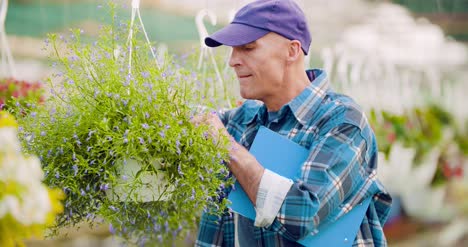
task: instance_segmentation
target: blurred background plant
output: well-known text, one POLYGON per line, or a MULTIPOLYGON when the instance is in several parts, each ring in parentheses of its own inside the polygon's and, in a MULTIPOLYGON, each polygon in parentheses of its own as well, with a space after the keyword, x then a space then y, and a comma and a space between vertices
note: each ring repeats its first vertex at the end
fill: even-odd
POLYGON ((13 116, 4 111, 0 111, 0 246, 9 247, 23 246, 23 239, 36 238, 43 239, 44 233, 47 228, 55 223, 55 216, 61 213, 63 209, 61 202, 62 196, 62 192, 58 189, 50 189, 42 182, 44 176, 39 159, 34 156, 26 156, 21 152, 20 145, 17 135, 17 124, 13 116))
POLYGON ((19 80, 12 78, 5 78, 0 80, 0 109, 6 110, 17 104, 21 105, 22 107, 26 107, 28 103, 31 104, 42 103, 44 100, 44 91, 42 83, 38 82, 31 82, 24 80, 19 80))
POLYGON ((464 163, 468 157, 468 122, 463 126, 458 125, 452 114, 434 103, 426 106, 407 110, 402 114, 394 114, 387 111, 383 111, 379 112, 372 110, 369 115, 369 119, 377 137, 379 150, 385 157, 388 160, 394 144, 398 143, 407 148, 411 148, 415 150, 411 165, 416 166, 420 166, 431 151, 438 150, 439 154, 436 160, 437 164, 435 172, 431 180, 430 186, 437 186, 445 183, 449 180, 463 177, 465 168, 464 163))

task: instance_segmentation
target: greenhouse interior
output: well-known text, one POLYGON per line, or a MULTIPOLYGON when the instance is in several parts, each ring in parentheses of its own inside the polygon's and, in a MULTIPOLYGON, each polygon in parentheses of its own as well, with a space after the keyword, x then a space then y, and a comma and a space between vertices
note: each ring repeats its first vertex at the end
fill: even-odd
MULTIPOLYGON (((201 218, 213 208, 231 211, 229 196, 222 191, 236 183, 225 162, 229 159, 228 138, 210 139, 210 126, 194 124, 196 117, 243 106, 246 100, 232 64, 233 49, 228 46, 208 47, 204 40, 236 19, 238 11, 253 0, 2 0, 0 7, 1 34, 0 103, 0 246, 50 247, 81 246, 203 246, 196 239, 201 218)), ((465 99, 468 88, 468 0, 294 0, 305 14, 312 41, 304 60, 306 68, 319 68, 328 74, 330 87, 338 93, 350 96, 362 109, 375 136, 377 152, 377 178, 393 200, 381 230, 385 234, 386 244, 377 246, 468 246, 468 108, 465 99)), ((284 246, 259 243, 258 246, 284 246)))

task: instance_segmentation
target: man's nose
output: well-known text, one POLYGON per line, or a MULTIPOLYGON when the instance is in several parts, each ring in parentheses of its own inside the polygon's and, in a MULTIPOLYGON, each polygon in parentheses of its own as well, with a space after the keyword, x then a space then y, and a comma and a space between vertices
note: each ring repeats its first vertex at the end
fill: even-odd
POLYGON ((240 65, 240 59, 238 51, 237 52, 236 48, 232 48, 230 57, 229 62, 229 66, 231 67, 235 67, 239 65, 240 65))

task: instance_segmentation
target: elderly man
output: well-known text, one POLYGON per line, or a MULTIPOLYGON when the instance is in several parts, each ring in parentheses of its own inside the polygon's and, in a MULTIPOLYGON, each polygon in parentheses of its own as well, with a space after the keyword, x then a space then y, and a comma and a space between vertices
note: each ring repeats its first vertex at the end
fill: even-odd
POLYGON ((391 199, 376 177, 377 159, 376 140, 363 112, 353 100, 331 90, 325 72, 317 69, 305 70, 304 59, 309 50, 311 39, 304 14, 293 0, 259 0, 249 4, 238 11, 232 23, 205 39, 206 45, 213 47, 224 45, 232 47, 232 53, 229 64, 235 71, 239 80, 241 96, 247 100, 238 108, 198 120, 211 125, 216 130, 233 138, 228 166, 256 208, 256 217, 254 221, 232 212, 226 212, 221 219, 207 215, 202 216, 196 246, 300 246, 297 241, 316 231, 319 226, 334 221, 366 198, 372 197, 371 203, 361 223, 354 246, 387 246, 386 240, 382 229, 391 205, 391 199), (299 179, 293 181, 265 169, 248 151, 260 126, 264 126, 310 150, 308 157, 302 166, 299 179))

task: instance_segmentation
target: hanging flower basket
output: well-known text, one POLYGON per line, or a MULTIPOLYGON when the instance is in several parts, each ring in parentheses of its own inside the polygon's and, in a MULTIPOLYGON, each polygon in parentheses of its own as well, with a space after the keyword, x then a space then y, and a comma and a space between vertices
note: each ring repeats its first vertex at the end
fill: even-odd
POLYGON ((53 65, 61 71, 49 79, 52 94, 43 105, 35 105, 28 109, 16 109, 16 113, 27 111, 27 115, 19 120, 21 137, 27 152, 40 156, 46 175, 46 182, 51 186, 62 189, 66 195, 64 213, 57 218, 57 227, 68 226, 84 221, 93 223, 96 218, 101 218, 110 224, 111 231, 127 240, 140 244, 169 241, 194 228, 202 212, 212 208, 219 208, 218 214, 226 207, 227 200, 223 196, 223 190, 231 185, 224 162, 227 158, 227 137, 215 142, 208 137, 208 126, 194 126, 190 121, 195 113, 192 106, 205 104, 196 87, 197 74, 181 67, 166 53, 164 63, 157 63, 152 55, 151 47, 141 40, 141 35, 135 27, 133 36, 128 42, 122 41, 128 32, 128 25, 114 18, 114 25, 104 26, 98 39, 90 44, 81 40, 82 30, 73 30, 69 37, 50 35, 46 45, 52 52, 53 65))

